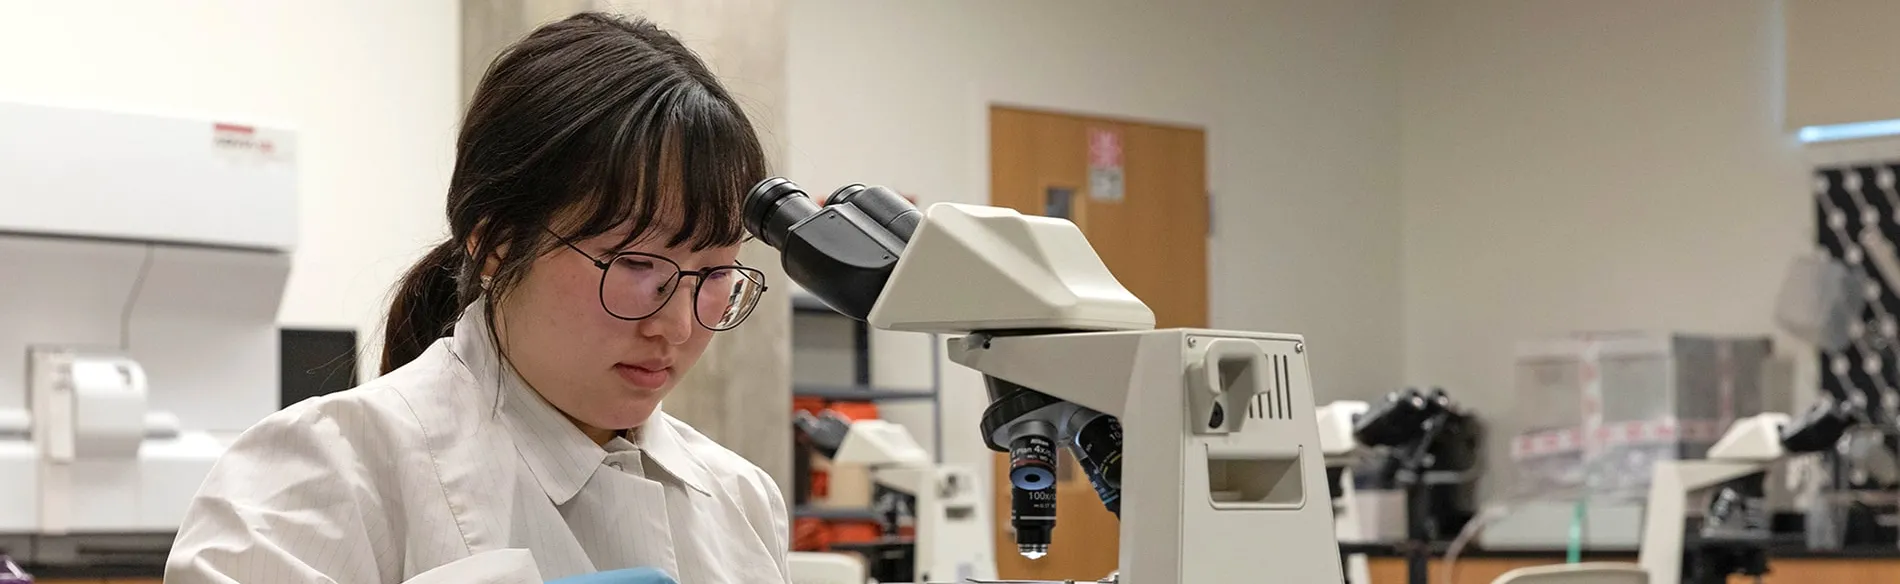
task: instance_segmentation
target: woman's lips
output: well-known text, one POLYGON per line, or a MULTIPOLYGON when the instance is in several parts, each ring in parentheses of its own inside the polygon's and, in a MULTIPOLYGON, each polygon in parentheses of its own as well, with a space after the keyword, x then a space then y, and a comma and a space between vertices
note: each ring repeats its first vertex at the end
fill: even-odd
POLYGON ((636 387, 646 389, 658 389, 664 387, 671 377, 671 367, 648 368, 650 367, 622 364, 616 364, 615 371, 626 381, 636 387))

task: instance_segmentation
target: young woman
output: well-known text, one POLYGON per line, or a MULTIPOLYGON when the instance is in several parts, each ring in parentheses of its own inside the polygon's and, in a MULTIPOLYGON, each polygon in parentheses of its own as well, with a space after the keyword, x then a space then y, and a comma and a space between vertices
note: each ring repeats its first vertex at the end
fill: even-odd
POLYGON ((716 333, 741 324, 766 289, 761 272, 738 264, 741 201, 750 185, 768 176, 762 148, 740 107, 697 57, 671 36, 647 22, 586 13, 538 29, 499 57, 476 90, 462 129, 446 207, 452 236, 423 258, 401 281, 388 317, 381 377, 357 388, 290 406, 262 421, 231 445, 195 498, 167 564, 166 582, 455 582, 687 582, 693 584, 787 582, 788 511, 774 481, 758 468, 658 408, 716 333))

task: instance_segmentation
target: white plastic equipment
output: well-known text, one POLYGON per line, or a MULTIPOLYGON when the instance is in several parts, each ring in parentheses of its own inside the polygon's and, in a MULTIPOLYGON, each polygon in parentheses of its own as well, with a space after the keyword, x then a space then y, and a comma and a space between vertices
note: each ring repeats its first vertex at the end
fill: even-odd
MULTIPOLYGON (((1360 461, 1363 451, 1353 434, 1357 418, 1370 410, 1368 402, 1347 400, 1333 402, 1319 408, 1316 415, 1320 446, 1325 459, 1329 474, 1336 472, 1339 492, 1332 500, 1336 538, 1341 542, 1364 542, 1369 541, 1360 516, 1360 502, 1351 468, 1360 461)), ((1369 559, 1363 554, 1354 554, 1346 557, 1347 584, 1370 584, 1369 559)))
POLYGON ((278 407, 279 353, 276 319, 296 238, 294 140, 287 132, 234 123, 0 102, 0 478, 0 544, 24 562, 54 564, 84 560, 82 549, 164 550, 192 497, 227 439, 278 407))
MULTIPOLYGON (((1300 335, 1203 329, 1155 329, 1154 313, 1115 279, 1074 224, 1064 220, 1023 215, 1005 208, 940 203, 928 207, 868 318, 879 329, 959 335, 947 340, 950 360, 980 372, 1118 418, 1123 431, 1118 578, 1125 583, 1160 584, 1249 581, 1270 573, 1276 582, 1341 582, 1342 578, 1304 342, 1300 335), (969 333, 998 330, 1084 331, 990 336, 969 333)), ((1106 575, 1064 575, 1081 581, 1106 575)), ((1052 557, 1067 553, 1060 547, 1049 548, 1052 557)))
POLYGON ((866 584, 868 580, 867 568, 860 558, 850 554, 823 552, 810 552, 795 551, 787 553, 792 584, 866 584))
POLYGON ((1576 563, 1516 568, 1501 575, 1491 584, 1648 584, 1650 580, 1646 571, 1637 566, 1625 563, 1576 563))
MULTIPOLYGON (((988 492, 973 469, 963 465, 937 464, 902 426, 877 418, 853 421, 833 460, 871 468, 873 481, 914 498, 914 542, 913 574, 915 582, 961 582, 971 579, 996 578, 992 518, 986 496, 988 492)), ((802 577, 794 567, 794 579, 802 577)))

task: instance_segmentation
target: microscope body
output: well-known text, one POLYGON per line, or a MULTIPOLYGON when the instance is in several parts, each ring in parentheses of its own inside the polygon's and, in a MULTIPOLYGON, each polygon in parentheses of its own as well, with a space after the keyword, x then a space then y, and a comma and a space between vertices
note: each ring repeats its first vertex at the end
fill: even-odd
MULTIPOLYGON (((1304 341, 1299 335, 1180 328, 1156 330, 1152 311, 1118 282, 1077 227, 1066 220, 1024 215, 1006 208, 939 203, 919 212, 882 187, 846 186, 817 206, 794 184, 777 177, 756 185, 746 201, 747 229, 781 252, 789 275, 833 308, 879 329, 943 334, 949 360, 984 374, 991 400, 978 432, 986 447, 1011 454, 1012 516, 1019 550, 1031 559, 1065 551, 1047 547, 1053 527, 1056 448, 1072 451, 1104 504, 1120 518, 1118 581, 1140 584, 1240 581, 1271 574, 1277 582, 1339 582, 1343 580, 1304 341)), ((1076 581, 1105 575, 1067 575, 1076 581)))
POLYGON ((950 358, 959 364, 1118 419, 1124 436, 1120 493, 1119 575, 1123 583, 1241 582, 1267 571, 1286 582, 1339 582, 1343 580, 1303 343, 1299 336, 1197 329, 1159 329, 951 339, 950 358))

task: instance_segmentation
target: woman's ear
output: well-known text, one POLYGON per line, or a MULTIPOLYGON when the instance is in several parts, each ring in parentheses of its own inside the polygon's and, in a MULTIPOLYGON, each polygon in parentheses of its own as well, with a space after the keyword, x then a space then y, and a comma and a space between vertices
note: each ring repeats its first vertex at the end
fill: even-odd
MULTIPOLYGON (((484 258, 480 258, 480 266, 479 276, 484 289, 488 287, 489 280, 495 276, 502 260, 506 255, 508 246, 505 242, 497 245, 493 253, 484 258)), ((465 246, 467 255, 471 258, 475 258, 479 252, 480 247, 479 243, 484 235, 486 225, 477 227, 467 240, 465 246)))

